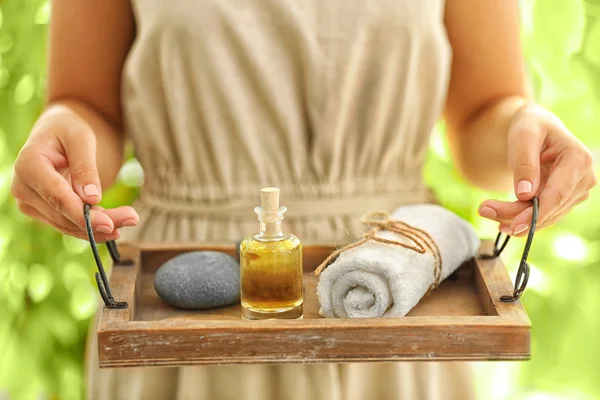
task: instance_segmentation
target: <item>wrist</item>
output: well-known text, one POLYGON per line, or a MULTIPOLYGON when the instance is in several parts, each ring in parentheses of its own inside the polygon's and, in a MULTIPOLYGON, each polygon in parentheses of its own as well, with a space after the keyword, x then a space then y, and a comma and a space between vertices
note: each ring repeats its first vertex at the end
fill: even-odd
POLYGON ((519 96, 506 96, 482 108, 450 135, 457 165, 466 179, 475 185, 485 190, 498 191, 512 191, 512 171, 508 159, 509 146, 508 141, 508 134, 510 125, 518 113, 532 104, 527 98, 519 96))

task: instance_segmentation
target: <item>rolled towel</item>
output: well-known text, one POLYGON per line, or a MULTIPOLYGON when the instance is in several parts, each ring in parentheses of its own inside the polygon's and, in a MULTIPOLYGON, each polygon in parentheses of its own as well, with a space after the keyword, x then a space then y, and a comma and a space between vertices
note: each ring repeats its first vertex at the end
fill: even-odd
POLYGON ((341 251, 333 261, 317 270, 316 274, 320 273, 317 291, 320 307, 319 313, 325 317, 371 318, 376 317, 396 317, 405 316, 434 285, 445 279, 466 261, 475 256, 481 243, 477 235, 469 223, 450 211, 438 205, 427 204, 401 206, 391 214, 390 219, 394 221, 400 221, 418 230, 406 234, 396 233, 385 230, 378 230, 374 236, 380 239, 401 243, 405 246, 370 240, 356 247, 341 251), (416 242, 406 237, 417 238, 416 242), (424 250, 419 252, 415 248, 424 250))

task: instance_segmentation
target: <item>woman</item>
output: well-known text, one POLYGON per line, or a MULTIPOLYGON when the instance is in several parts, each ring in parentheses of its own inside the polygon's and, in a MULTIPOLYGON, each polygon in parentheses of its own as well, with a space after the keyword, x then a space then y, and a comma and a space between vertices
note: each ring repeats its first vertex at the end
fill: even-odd
MULTIPOLYGON (((131 136, 147 180, 135 208, 93 209, 92 219, 98 241, 119 239, 121 227, 132 227, 126 238, 157 241, 198 240, 213 243, 231 243, 257 229, 253 210, 259 189, 267 184, 281 187, 285 205, 299 214, 286 219, 286 228, 307 242, 338 242, 345 232, 360 231, 359 218, 366 210, 365 197, 387 210, 411 202, 435 201, 420 178, 429 135, 437 119, 443 115, 453 157, 464 177, 474 185, 491 190, 515 190, 517 202, 487 201, 481 205, 480 215, 498 221, 501 231, 519 236, 527 233, 533 194, 540 197, 539 229, 552 224, 586 197, 596 182, 589 153, 556 117, 528 100, 520 46, 517 1, 500 0, 477 2, 470 0, 382 0, 362 1, 208 0, 191 2, 54 0, 51 26, 47 106, 16 162, 12 191, 22 212, 71 235, 83 238, 82 202, 99 204, 102 190, 113 183, 123 160, 124 137, 131 136), (249 213, 244 220, 210 210, 216 205, 246 204, 249 213), (313 216, 311 211, 322 202, 325 215, 313 216), (326 205, 344 201, 344 211, 326 205)), ((276 366, 237 366, 98 370, 95 344, 90 345, 89 390, 91 399, 360 399, 473 398, 465 363, 332 364, 276 366)))

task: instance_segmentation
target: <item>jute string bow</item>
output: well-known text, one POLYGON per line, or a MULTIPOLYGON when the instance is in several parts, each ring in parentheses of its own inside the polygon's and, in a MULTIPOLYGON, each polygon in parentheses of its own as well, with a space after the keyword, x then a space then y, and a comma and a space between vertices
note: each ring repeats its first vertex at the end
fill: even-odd
POLYGON ((361 222, 371 228, 368 232, 364 234, 362 239, 336 250, 325 260, 320 265, 312 274, 319 276, 321 272, 337 259, 341 253, 358 247, 370 241, 380 242, 380 243, 399 246, 423 254, 429 251, 433 256, 435 261, 434 270, 434 279, 426 294, 428 294, 438 286, 441 280, 442 262, 440 251, 436 243, 427 232, 399 220, 393 220, 387 212, 381 211, 375 211, 365 216, 361 222), (376 236, 377 231, 387 231, 395 233, 408 239, 411 243, 383 238, 376 236))

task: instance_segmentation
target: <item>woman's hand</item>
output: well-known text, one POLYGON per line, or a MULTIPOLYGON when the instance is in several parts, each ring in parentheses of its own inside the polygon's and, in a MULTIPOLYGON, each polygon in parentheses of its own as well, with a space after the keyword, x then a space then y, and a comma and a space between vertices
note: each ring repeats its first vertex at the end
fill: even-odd
POLYGON ((500 231, 506 234, 523 237, 528 231, 532 216, 532 207, 531 200, 534 195, 539 198, 539 212, 536 230, 552 225, 579 203, 588 198, 590 189, 596 185, 597 179, 592 166, 592 158, 585 145, 573 135, 556 116, 539 106, 528 105, 517 112, 510 122, 508 136, 508 148, 509 162, 514 174, 514 188, 518 201, 510 202, 487 200, 482 203, 479 209, 479 215, 500 222, 500 231))
MULTIPOLYGON (((28 140, 22 149, 15 163, 15 172, 11 187, 11 193, 16 199, 20 212, 49 225, 66 234, 87 240, 83 215, 83 202, 96 205, 101 201, 101 185, 96 163, 96 137, 87 123, 68 107, 56 106, 47 111, 36 123, 28 140)), ((138 225, 139 217, 131 207, 121 207, 109 210, 94 205, 90 213, 91 223, 94 228, 96 241, 102 242, 117 239, 119 235, 118 227, 138 225)))

